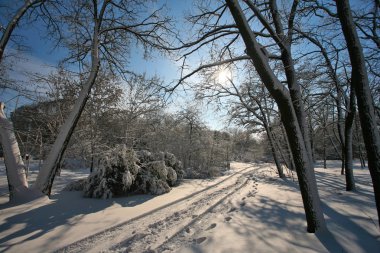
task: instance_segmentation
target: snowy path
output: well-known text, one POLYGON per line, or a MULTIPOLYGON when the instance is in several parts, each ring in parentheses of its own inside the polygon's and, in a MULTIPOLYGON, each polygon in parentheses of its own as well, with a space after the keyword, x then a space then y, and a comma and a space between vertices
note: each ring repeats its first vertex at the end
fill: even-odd
MULTIPOLYGON (((60 250, 62 252, 82 252, 86 251, 91 252, 109 251, 124 252, 143 252, 158 248, 161 253, 163 245, 168 241, 183 232, 188 233, 192 232, 187 228, 202 220, 210 212, 215 212, 221 205, 225 201, 241 191, 249 189, 254 189, 254 178, 252 175, 253 166, 246 165, 241 168, 237 168, 233 174, 225 178, 221 181, 208 187, 160 208, 152 211, 134 219, 68 246, 60 250)), ((203 240, 200 237, 198 241, 203 240)), ((211 223, 210 229, 213 228, 211 223)), ((227 221, 230 218, 226 217, 227 221)))
POLYGON ((61 177, 57 178, 56 191, 51 200, 12 207, 0 203, 0 252, 7 252, 182 252, 302 252, 351 252, 355 253, 368 252, 380 253, 380 236, 372 189, 368 170, 355 169, 358 192, 344 192, 344 176, 340 175, 340 163, 329 161, 329 169, 315 168, 323 208, 329 231, 318 234, 306 234, 306 223, 300 194, 297 185, 290 177, 285 181, 276 177, 273 164, 255 164, 233 163, 231 173, 222 177, 209 180, 186 180, 170 192, 161 196, 140 195, 104 200, 82 198, 80 192, 65 192, 61 191, 63 185, 74 178, 83 177, 86 172, 75 173, 66 170, 61 177))

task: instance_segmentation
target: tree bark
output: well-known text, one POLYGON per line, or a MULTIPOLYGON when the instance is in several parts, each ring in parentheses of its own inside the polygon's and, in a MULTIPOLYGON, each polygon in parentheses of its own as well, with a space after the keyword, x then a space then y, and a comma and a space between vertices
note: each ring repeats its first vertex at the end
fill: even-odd
POLYGON ((354 24, 350 7, 348 0, 336 1, 338 17, 339 17, 345 39, 347 44, 352 68, 352 79, 351 81, 355 88, 360 119, 364 140, 368 158, 368 165, 372 180, 377 210, 379 218, 379 226, 380 224, 380 137, 376 122, 376 119, 372 96, 370 90, 368 76, 362 47, 354 24))
POLYGON ((355 183, 355 181, 353 171, 353 142, 352 144, 353 136, 352 137, 353 129, 353 122, 354 122, 356 106, 355 101, 355 92, 353 86, 355 84, 351 84, 351 89, 349 106, 346 117, 345 126, 345 143, 344 147, 345 153, 345 169, 346 187, 346 191, 352 191, 356 190, 355 183))
POLYGON ((295 166, 293 157, 292 152, 291 150, 289 141, 284 128, 284 127, 282 123, 281 130, 282 131, 286 144, 288 158, 288 162, 290 166, 291 167, 288 167, 289 169, 293 171, 295 170, 295 166))
POLYGON ((307 231, 312 233, 325 228, 325 223, 322 210, 320 206, 320 201, 316 182, 310 155, 306 146, 300 126, 288 91, 282 86, 281 82, 277 79, 269 65, 268 60, 263 53, 259 44, 257 41, 239 4, 236 0, 226 0, 227 5, 233 17, 246 46, 246 52, 250 57, 261 79, 268 90, 277 103, 281 114, 281 118, 288 136, 295 164, 307 222, 307 231))

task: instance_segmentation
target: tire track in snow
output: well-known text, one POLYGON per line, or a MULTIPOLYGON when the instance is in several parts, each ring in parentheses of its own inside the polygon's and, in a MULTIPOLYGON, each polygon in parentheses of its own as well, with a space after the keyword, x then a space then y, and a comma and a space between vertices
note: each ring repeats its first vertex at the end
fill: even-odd
MULTIPOLYGON (((191 231, 194 230, 197 232, 200 230, 209 231, 214 229, 217 227, 217 223, 213 223, 207 226, 203 224, 204 221, 208 221, 208 217, 215 215, 215 213, 225 213, 225 222, 229 222, 232 218, 228 215, 236 210, 236 208, 230 208, 228 204, 228 200, 233 198, 235 194, 236 195, 244 191, 245 190, 251 194, 250 188, 252 183, 252 187, 256 187, 253 183, 253 178, 244 177, 242 184, 236 184, 236 187, 227 193, 215 203, 208 208, 200 215, 195 219, 185 225, 182 229, 178 231, 165 241, 159 245, 156 246, 152 252, 162 252, 167 250, 176 252, 178 246, 183 246, 184 244, 183 240, 187 237, 193 237, 191 231)), ((197 237, 192 240, 193 243, 200 244, 204 242, 208 237, 197 237)), ((244 176, 243 174, 239 179, 243 178, 244 176)))
POLYGON ((221 204, 224 200, 232 195, 237 191, 247 185, 250 179, 247 175, 254 169, 253 165, 245 168, 238 170, 223 180, 190 195, 158 208, 127 221, 83 239, 64 247, 55 252, 150 252, 152 249, 160 247, 162 243, 173 238, 185 228, 201 219, 204 215, 217 206, 221 204), (152 219, 158 221, 152 223, 152 219))

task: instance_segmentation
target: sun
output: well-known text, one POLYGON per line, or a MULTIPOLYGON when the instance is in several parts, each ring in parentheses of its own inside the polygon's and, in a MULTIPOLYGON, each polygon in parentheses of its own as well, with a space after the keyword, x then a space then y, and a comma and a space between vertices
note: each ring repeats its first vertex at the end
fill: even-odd
POLYGON ((216 77, 216 81, 221 84, 225 84, 232 78, 232 74, 231 70, 227 67, 228 68, 223 68, 218 71, 217 70, 216 77))

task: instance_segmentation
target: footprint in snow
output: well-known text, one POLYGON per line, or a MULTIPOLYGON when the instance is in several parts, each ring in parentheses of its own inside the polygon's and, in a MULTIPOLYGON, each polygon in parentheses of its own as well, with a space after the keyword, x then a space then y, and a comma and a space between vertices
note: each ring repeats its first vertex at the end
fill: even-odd
POLYGON ((225 221, 229 222, 232 218, 231 217, 227 217, 226 216, 225 221))
POLYGON ((216 223, 212 223, 206 230, 210 230, 215 228, 217 225, 216 223))
POLYGON ((201 238, 193 239, 193 243, 194 242, 198 244, 200 244, 204 242, 207 238, 208 237, 199 237, 201 238))
POLYGON ((248 193, 247 197, 252 198, 250 197, 254 197, 255 193, 256 192, 252 192, 252 191, 248 193))
POLYGON ((236 209, 237 208, 233 207, 228 211, 228 213, 236 211, 236 209))

